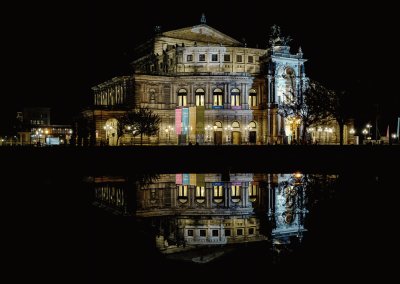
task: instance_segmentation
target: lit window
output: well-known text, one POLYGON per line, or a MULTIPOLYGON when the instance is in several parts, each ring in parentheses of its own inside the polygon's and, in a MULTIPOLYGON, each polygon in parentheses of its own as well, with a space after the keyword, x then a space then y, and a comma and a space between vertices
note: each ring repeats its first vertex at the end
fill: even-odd
POLYGON ((178 106, 186 106, 187 104, 187 91, 184 89, 180 89, 178 92, 178 106))
POLYGON ((223 201, 223 186, 221 185, 214 185, 213 188, 213 201, 216 203, 222 203, 223 201))
POLYGON ((193 55, 187 55, 187 60, 188 62, 192 62, 193 60, 193 55))
POLYGON ((205 54, 199 54, 199 61, 203 61, 204 63, 205 59, 205 54))
POLYGON ((249 93, 249 105, 250 107, 254 107, 257 106, 257 94, 255 90, 253 89, 251 89, 249 93))
POLYGON ((232 202, 236 203, 239 202, 241 197, 240 198, 240 194, 241 186, 239 185, 232 185, 231 188, 231 194, 232 202))
POLYGON ((224 60, 225 62, 229 62, 230 60, 230 54, 224 54, 224 60))
POLYGON ((213 105, 216 106, 222 106, 223 104, 223 93, 221 89, 215 89, 213 93, 213 105))
POLYGON ((231 92, 231 106, 240 106, 240 91, 237 89, 233 89, 231 92))
POLYGON ((253 56, 248 56, 248 63, 253 63, 253 58, 254 60, 253 56))
POLYGON ((202 89, 197 89, 195 93, 196 102, 196 106, 204 106, 205 94, 204 90, 202 89))
POLYGON ((211 56, 211 60, 214 62, 218 61, 218 54, 212 54, 211 56))

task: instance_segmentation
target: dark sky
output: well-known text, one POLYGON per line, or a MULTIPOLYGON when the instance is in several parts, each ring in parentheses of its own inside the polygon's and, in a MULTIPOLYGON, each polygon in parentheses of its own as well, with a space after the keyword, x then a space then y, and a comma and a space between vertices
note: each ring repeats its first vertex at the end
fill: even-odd
POLYGON ((25 24, 18 33, 10 34, 18 39, 18 46, 14 51, 19 59, 11 68, 14 86, 21 87, 19 92, 9 97, 8 106, 1 114, 2 128, 14 118, 16 110, 26 106, 49 106, 53 108, 53 123, 68 123, 73 114, 89 104, 92 100, 90 87, 118 75, 131 74, 130 64, 134 47, 151 36, 155 25, 161 25, 163 31, 199 24, 202 11, 206 14, 207 24, 239 40, 246 38, 249 46, 266 47, 270 25, 279 24, 284 34, 292 37, 292 52, 302 45, 304 57, 310 59, 306 64, 307 75, 336 90, 351 90, 355 100, 360 102, 354 111, 360 122, 374 117, 374 104, 378 104, 382 122, 392 120, 399 114, 399 89, 396 85, 398 46, 393 42, 397 34, 395 9, 383 3, 361 5, 322 1, 319 5, 302 3, 293 5, 290 1, 246 1, 238 5, 230 1, 146 1, 138 6, 138 1, 121 1, 115 0, 103 5, 97 1, 88 1, 80 7, 67 7, 60 3, 51 14, 35 3, 36 14, 31 14, 28 7, 20 16, 25 24))

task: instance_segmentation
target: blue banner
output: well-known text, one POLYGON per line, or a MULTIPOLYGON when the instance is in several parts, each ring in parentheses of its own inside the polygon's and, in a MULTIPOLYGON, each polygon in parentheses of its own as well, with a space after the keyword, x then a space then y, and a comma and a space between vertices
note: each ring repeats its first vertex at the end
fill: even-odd
POLYGON ((224 182, 214 182, 213 181, 212 186, 223 186, 224 184, 224 182))
POLYGON ((182 174, 182 184, 185 185, 190 185, 190 174, 182 174))
POLYGON ((182 134, 188 134, 189 120, 189 108, 183 108, 182 111, 182 134))

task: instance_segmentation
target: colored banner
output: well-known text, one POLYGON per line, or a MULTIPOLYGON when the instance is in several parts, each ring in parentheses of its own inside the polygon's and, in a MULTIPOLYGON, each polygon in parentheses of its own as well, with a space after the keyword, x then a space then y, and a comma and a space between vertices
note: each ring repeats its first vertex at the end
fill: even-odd
POLYGON ((197 174, 190 174, 190 185, 196 186, 197 184, 197 174))
POLYGON ((205 174, 197 174, 196 181, 196 185, 199 186, 205 186, 205 174))
POLYGON ((189 119, 189 108, 182 108, 182 134, 186 134, 188 133, 189 119))
POLYGON ((196 107, 190 107, 189 110, 189 132, 190 136, 195 135, 196 133, 196 107))
POLYGON ((177 135, 181 134, 182 130, 182 109, 175 109, 175 130, 177 135))
POLYGON ((176 184, 177 184, 181 185, 182 183, 182 174, 176 174, 176 184))
POLYGON ((223 186, 224 184, 224 182, 214 182, 213 181, 212 186, 223 186))
POLYGON ((205 134, 205 126, 204 122, 205 112, 205 107, 203 106, 199 106, 197 107, 196 108, 196 134, 205 134))
POLYGON ((185 185, 189 185, 190 183, 190 174, 182 174, 182 184, 185 185))

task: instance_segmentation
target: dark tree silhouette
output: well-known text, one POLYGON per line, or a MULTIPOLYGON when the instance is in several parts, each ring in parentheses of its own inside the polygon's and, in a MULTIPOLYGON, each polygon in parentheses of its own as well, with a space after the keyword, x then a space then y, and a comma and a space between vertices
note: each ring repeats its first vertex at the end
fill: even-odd
POLYGON ((285 95, 284 100, 277 111, 286 118, 291 118, 294 120, 299 120, 303 124, 302 135, 302 140, 304 144, 307 138, 306 131, 311 126, 328 120, 330 113, 331 95, 329 90, 316 81, 310 81, 303 94, 299 97, 295 95, 291 92, 285 95))
POLYGON ((344 126, 352 117, 352 102, 349 93, 345 91, 335 92, 330 90, 329 95, 329 112, 333 120, 337 122, 339 126, 340 140, 340 145, 343 145, 344 130, 344 126))
POLYGON ((160 117, 151 110, 147 108, 140 108, 129 112, 124 116, 122 126, 124 130, 128 127, 131 127, 134 136, 140 135, 141 146, 143 143, 143 135, 150 136, 156 135, 159 130, 160 117))

